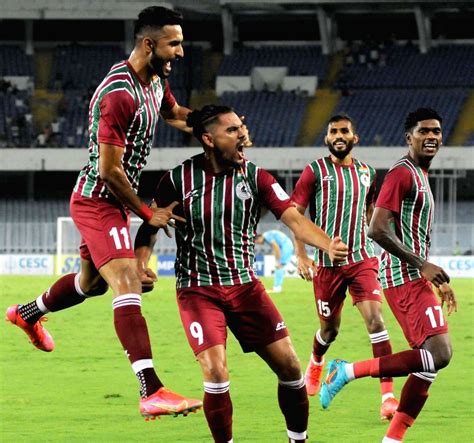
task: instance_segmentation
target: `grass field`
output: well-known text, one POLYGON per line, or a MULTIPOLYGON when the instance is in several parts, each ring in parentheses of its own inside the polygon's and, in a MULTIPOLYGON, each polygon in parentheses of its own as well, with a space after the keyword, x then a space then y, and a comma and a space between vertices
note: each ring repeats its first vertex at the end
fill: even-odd
MULTIPOLYGON (((153 422, 145 422, 138 414, 138 385, 114 332, 110 294, 90 300, 68 311, 51 314, 47 326, 57 343, 53 353, 44 353, 33 348, 21 331, 1 321, 1 387, 0 442, 11 442, 210 442, 211 438, 202 411, 187 417, 166 417, 153 422)), ((459 312, 449 318, 454 354, 451 364, 440 372, 431 390, 431 395, 417 422, 407 435, 406 442, 474 442, 473 407, 473 360, 474 280, 459 280, 453 282, 459 305, 459 312)), ((276 399, 276 377, 254 354, 244 355, 233 337, 229 337, 228 356, 231 378, 231 392, 234 408, 234 441, 264 443, 287 442, 285 427, 276 399)), ((162 380, 171 388, 197 398, 202 398, 202 384, 200 370, 187 343, 179 318, 174 296, 174 279, 161 277, 158 289, 143 297, 143 311, 147 319, 153 346, 155 365, 162 380)), ((336 442, 381 442, 386 426, 378 417, 380 402, 378 380, 363 378, 346 387, 326 412, 321 409, 317 397, 310 398, 310 422, 308 432, 310 441, 323 443, 336 442)), ((298 279, 286 279, 285 292, 274 297, 285 319, 304 369, 307 362, 316 326, 315 310, 310 285, 298 279)), ((341 357, 351 360, 371 357, 371 349, 367 334, 357 311, 346 303, 340 335, 328 354, 328 358, 341 357)), ((0 277, 0 309, 5 309, 10 304, 29 301, 50 285, 55 279, 42 277, 0 277)), ((395 352, 408 347, 386 304, 383 310, 395 352)), ((397 396, 405 379, 396 379, 395 383, 397 396)))

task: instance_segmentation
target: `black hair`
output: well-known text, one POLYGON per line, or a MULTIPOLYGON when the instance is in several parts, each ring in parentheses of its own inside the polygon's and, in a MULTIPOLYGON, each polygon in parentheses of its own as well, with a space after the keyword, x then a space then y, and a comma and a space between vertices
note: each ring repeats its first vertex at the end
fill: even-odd
POLYGON ((409 113, 406 118, 405 123, 405 132, 410 132, 420 121, 427 120, 432 120, 430 119, 438 120, 442 124, 442 117, 434 109, 430 108, 418 108, 417 110, 409 113))
POLYGON ((135 22, 134 33, 135 39, 143 37, 146 32, 154 28, 160 28, 169 25, 182 25, 183 17, 181 13, 161 6, 150 6, 141 11, 138 16, 138 20, 135 22))
POLYGON ((351 124, 352 129, 355 134, 356 130, 356 126, 354 120, 347 114, 342 112, 337 114, 336 114, 331 117, 328 122, 328 127, 331 123, 335 123, 344 120, 349 121, 351 124))
POLYGON ((234 112, 233 109, 227 106, 219 105, 212 105, 206 105, 200 110, 195 110, 188 114, 186 122, 187 126, 193 128, 193 134, 198 140, 202 142, 202 134, 207 132, 207 128, 210 124, 215 123, 220 115, 229 113, 234 112))

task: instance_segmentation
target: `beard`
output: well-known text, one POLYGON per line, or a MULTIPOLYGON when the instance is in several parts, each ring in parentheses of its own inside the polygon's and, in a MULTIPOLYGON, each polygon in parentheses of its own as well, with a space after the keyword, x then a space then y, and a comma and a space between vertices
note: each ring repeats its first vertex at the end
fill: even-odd
POLYGON ((151 68, 154 74, 158 75, 161 78, 166 80, 167 76, 164 72, 164 60, 159 57, 155 54, 154 54, 150 61, 151 68))
POLYGON ((233 155, 231 158, 225 158, 224 153, 218 148, 217 147, 214 151, 217 162, 221 165, 224 166, 235 168, 237 169, 241 167, 241 166, 237 160, 236 160, 233 155))
POLYGON ((341 160, 345 158, 352 150, 354 145, 353 141, 348 141, 344 149, 338 149, 334 147, 332 143, 328 143, 327 145, 331 154, 332 154, 336 157, 341 160))

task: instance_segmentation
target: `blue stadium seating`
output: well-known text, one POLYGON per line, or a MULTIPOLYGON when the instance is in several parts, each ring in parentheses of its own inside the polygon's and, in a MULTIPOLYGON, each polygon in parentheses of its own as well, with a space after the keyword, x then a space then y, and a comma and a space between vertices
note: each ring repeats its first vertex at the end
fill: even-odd
POLYGON ((280 146, 295 146, 308 99, 290 92, 264 92, 227 92, 222 95, 220 99, 221 103, 230 106, 240 115, 244 115, 249 125, 253 142, 255 146, 263 147, 280 146))
POLYGON ((408 46, 394 45, 387 49, 386 66, 372 66, 355 63, 344 68, 339 83, 339 87, 360 88, 417 87, 427 88, 432 87, 465 87, 474 86, 474 45, 445 45, 432 48, 427 54, 420 54, 418 48, 412 45, 408 46))
POLYGON ((106 45, 108 46, 94 46, 71 44, 73 45, 61 45, 56 48, 52 68, 50 82, 50 88, 54 90, 61 89, 66 90, 70 89, 77 90, 87 89, 91 87, 95 88, 100 82, 113 64, 126 58, 120 46, 106 45))
POLYGON ((33 57, 26 55, 24 50, 19 45, 0 45, 0 76, 34 76, 34 68, 33 57))
POLYGON ((31 145, 33 137, 31 114, 28 95, 25 91, 19 91, 9 92, 0 92, 0 140, 2 144, 5 143, 9 146, 25 147, 31 145))
MULTIPOLYGON (((357 131, 361 137, 360 146, 380 145, 391 146, 401 146, 405 144, 403 135, 404 131, 403 127, 405 115, 419 107, 434 107, 442 116, 446 116, 443 122, 443 131, 444 139, 447 140, 451 134, 462 106, 468 95, 467 89, 455 89, 402 89, 398 90, 388 89, 362 90, 363 89, 354 90, 351 96, 341 98, 334 113, 345 112, 353 118, 357 126, 357 131)), ((316 139, 315 145, 319 146, 323 145, 324 131, 316 139)))
POLYGON ((317 75, 321 80, 325 76, 328 65, 328 57, 322 55, 320 47, 308 45, 309 46, 263 46, 259 48, 255 48, 245 47, 234 51, 232 55, 224 57, 219 69, 218 75, 227 76, 245 76, 250 74, 253 67, 258 66, 288 66, 289 70, 288 75, 317 75))

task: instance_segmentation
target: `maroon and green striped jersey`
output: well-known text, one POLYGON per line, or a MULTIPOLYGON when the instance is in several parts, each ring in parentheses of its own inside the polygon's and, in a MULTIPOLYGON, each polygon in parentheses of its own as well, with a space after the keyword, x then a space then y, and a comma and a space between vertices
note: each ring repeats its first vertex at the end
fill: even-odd
MULTIPOLYGON (((305 208, 310 204, 311 212, 311 217, 317 225, 327 233, 330 238, 340 236, 349 249, 348 259, 341 264, 355 263, 374 256, 374 246, 367 234, 367 206, 373 203, 375 196, 375 169, 354 158, 351 165, 345 166, 339 165, 333 162, 329 156, 312 162, 304 169, 296 185, 292 195, 292 201, 305 208)), ((315 263, 320 266, 327 267, 334 266, 324 251, 316 249, 315 254, 315 263)))
POLYGON ((112 195, 100 177, 99 170, 100 143, 124 147, 122 163, 126 175, 133 189, 137 192, 142 169, 145 167, 152 144, 155 127, 158 121, 160 109, 169 110, 177 103, 170 90, 168 82, 156 76, 147 84, 140 79, 128 62, 124 61, 114 65, 94 93, 89 106, 89 161, 80 172, 74 190, 84 197, 96 197, 111 198, 112 195))
MULTIPOLYGON (((389 210, 395 215, 393 228, 397 236, 404 245, 421 258, 428 259, 431 230, 434 212, 434 202, 428 178, 428 171, 414 164, 410 158, 406 156, 398 161, 388 172, 382 186, 375 206, 389 210)), ((398 286, 421 277, 419 270, 384 250, 382 254, 379 277, 383 288, 398 286)))
POLYGON ((241 169, 231 169, 219 174, 214 174, 205 167, 204 155, 200 154, 189 159, 164 175, 157 188, 155 199, 159 207, 165 207, 175 200, 181 204, 175 208, 175 213, 183 216, 187 223, 177 223, 175 232, 177 247, 177 256, 175 266, 178 288, 197 286, 222 285, 226 286, 247 283, 256 279, 254 268, 254 240, 262 206, 271 210, 277 219, 291 206, 290 198, 270 174, 247 160, 241 169))

